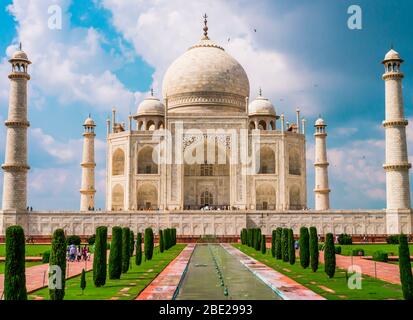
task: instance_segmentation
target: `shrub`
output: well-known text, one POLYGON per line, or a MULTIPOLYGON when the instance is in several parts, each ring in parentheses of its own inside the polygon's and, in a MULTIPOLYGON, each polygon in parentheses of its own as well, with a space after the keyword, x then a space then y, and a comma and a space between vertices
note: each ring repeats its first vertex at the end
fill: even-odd
POLYGON ((351 245, 352 243, 352 239, 351 235, 346 234, 344 233, 343 233, 339 235, 338 239, 338 243, 341 245, 351 245))
MULTIPOLYGON (((50 267, 55 266, 59 266, 61 273, 61 283, 54 283, 57 289, 49 289, 50 300, 63 300, 65 293, 65 286, 66 264, 66 238, 63 229, 58 229, 54 231, 53 236, 51 248, 51 252, 49 262, 50 267)), ((49 282, 49 288, 51 287, 49 282)))
POLYGON ((171 230, 172 236, 172 245, 176 245, 177 241, 177 235, 176 228, 172 228, 171 230))
POLYGON ((387 235, 386 242, 389 244, 399 244, 399 239, 400 235, 389 235, 388 237, 387 235))
POLYGON ((325 271, 329 278, 333 278, 335 273, 336 262, 335 255, 335 250, 333 234, 329 232, 326 236, 324 255, 325 271))
POLYGON ((309 242, 310 252, 310 263, 312 271, 315 272, 317 271, 319 262, 319 248, 317 231, 316 227, 311 227, 309 228, 310 238, 309 242))
POLYGON ((145 229, 144 242, 144 247, 145 261, 147 260, 151 260, 153 255, 154 242, 153 231, 151 228, 147 228, 145 229))
POLYGON ((288 234, 289 232, 287 228, 283 228, 282 231, 281 241, 282 251, 282 258, 284 262, 288 262, 289 260, 288 242, 288 234))
POLYGON ((342 250, 341 246, 335 246, 335 254, 341 254, 342 250))
POLYGON ((127 272, 129 268, 130 258, 130 228, 126 227, 122 229, 122 273, 127 273, 127 272))
POLYGON ((160 228, 159 233, 159 247, 161 254, 164 250, 164 241, 163 232, 160 228))
POLYGON ((261 237, 261 253, 264 254, 266 253, 266 237, 267 236, 263 235, 261 237))
POLYGON ((293 231, 292 229, 288 229, 288 242, 289 260, 290 264, 293 265, 295 264, 296 257, 295 256, 295 247, 294 245, 295 243, 293 231))
POLYGON ((250 247, 252 247, 253 231, 252 229, 247 229, 247 245, 250 247))
POLYGON ((324 243, 320 243, 319 245, 318 243, 318 250, 320 251, 324 251, 325 245, 324 243))
POLYGON ((280 227, 276 229, 275 249, 275 255, 276 259, 280 260, 283 258, 282 243, 282 228, 280 227))
POLYGON ((101 226, 96 229, 96 236, 94 257, 93 264, 93 274, 94 286, 99 287, 105 285, 106 281, 107 265, 107 227, 101 226))
POLYGON ((129 256, 132 257, 134 253, 135 246, 134 233, 131 229, 130 232, 130 244, 129 249, 130 247, 130 252, 129 256))
POLYGON ((122 228, 117 226, 112 228, 112 237, 110 253, 109 258, 109 279, 120 279, 122 271, 122 228))
POLYGON ((388 253, 384 251, 380 250, 374 252, 372 257, 374 261, 383 262, 388 262, 388 253))
POLYGON ((402 288, 403 295, 405 300, 413 300, 413 281, 411 265, 410 259, 410 255, 407 237, 403 233, 399 237, 399 263, 400 277, 402 288))
POLYGON ((248 244, 247 243, 247 229, 243 228, 241 232, 241 243, 244 245, 248 244))
POLYGON ((86 287, 86 274, 85 269, 82 269, 81 277, 80 286, 80 287, 82 291, 82 296, 86 287))
POLYGON ((135 263, 136 265, 140 265, 142 260, 142 234, 140 233, 137 234, 136 248, 136 252, 135 263))
POLYGON ((352 255, 355 256, 364 256, 365 254, 364 249, 359 248, 357 249, 352 250, 352 255))
POLYGON ((272 230, 271 245, 271 253, 273 258, 275 258, 276 254, 276 230, 272 230))
POLYGON ((94 234, 88 238, 87 241, 89 245, 94 245, 96 237, 96 235, 94 234))
POLYGON ((258 229, 256 229, 256 233, 255 246, 255 250, 258 251, 261 249, 261 231, 258 227, 258 229))
POLYGON ((50 259, 50 251, 45 251, 42 255, 42 263, 49 263, 50 259))
POLYGON ((309 233, 308 228, 304 227, 300 227, 300 235, 299 244, 300 250, 300 263, 303 268, 307 268, 309 266, 310 262, 310 258, 309 239, 309 233))
POLYGON ((257 231, 256 228, 253 228, 252 230, 252 234, 251 247, 255 249, 256 247, 256 235, 257 231))
POLYGON ((81 240, 80 236, 75 235, 71 235, 67 237, 67 244, 69 245, 73 244, 77 246, 79 246, 81 244, 81 240))
POLYGON ((4 300, 27 300, 25 269, 25 237, 23 228, 20 226, 11 226, 6 229, 6 253, 5 262, 4 285, 4 300))

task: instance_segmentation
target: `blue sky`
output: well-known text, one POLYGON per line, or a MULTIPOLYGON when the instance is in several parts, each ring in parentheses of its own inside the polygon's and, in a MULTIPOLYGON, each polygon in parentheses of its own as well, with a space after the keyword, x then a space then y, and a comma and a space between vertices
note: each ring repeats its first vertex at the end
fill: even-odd
MULTIPOLYGON (((29 204, 38 209, 77 209, 79 204, 80 168, 82 123, 90 112, 97 122, 97 207, 104 207, 105 131, 105 120, 112 107, 116 106, 124 120, 129 112, 136 113, 136 106, 153 85, 159 96, 164 72, 169 64, 198 39, 202 32, 202 13, 208 12, 210 36, 243 64, 250 78, 252 99, 256 95, 260 86, 275 105, 277 113, 283 112, 292 120, 297 106, 307 119, 308 179, 308 205, 313 208, 313 123, 320 113, 327 120, 332 207, 337 208, 385 208, 384 161, 384 130, 379 126, 384 118, 384 97, 381 60, 392 44, 406 61, 403 67, 405 73, 404 90, 406 118, 412 119, 413 55, 412 34, 413 2, 408 0, 390 1, 385 0, 339 1, 318 0, 314 1, 204 1, 162 0, 158 1, 124 0, 57 0, 51 1, 16 0, 0 2, 0 121, 7 119, 9 57, 20 40, 32 61, 29 108, 31 126, 29 134, 29 161, 32 168, 29 177, 29 204), (347 8, 355 3, 362 8, 362 30, 350 30, 347 26, 347 8), (48 29, 48 7, 55 4, 62 8, 63 22, 61 31, 48 29)), ((0 158, 4 159, 4 126, 0 131, 0 158)), ((413 141, 413 129, 408 128, 409 150, 413 141)))

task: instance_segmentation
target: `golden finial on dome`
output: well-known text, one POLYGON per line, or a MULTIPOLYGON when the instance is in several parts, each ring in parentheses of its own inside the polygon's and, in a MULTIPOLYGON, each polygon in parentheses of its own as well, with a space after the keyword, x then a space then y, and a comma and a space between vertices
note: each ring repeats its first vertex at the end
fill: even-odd
POLYGON ((19 45, 19 50, 22 51, 22 42, 20 42, 19 45))
POLYGON ((154 90, 155 89, 151 88, 151 95, 153 98, 154 94, 154 90))
POLYGON ((202 40, 209 40, 208 33, 208 28, 207 23, 208 23, 207 19, 208 17, 206 13, 205 13, 203 17, 204 19, 204 26, 203 30, 204 32, 204 36, 202 40))
POLYGON ((263 88, 259 87, 259 96, 262 97, 262 89, 263 88))

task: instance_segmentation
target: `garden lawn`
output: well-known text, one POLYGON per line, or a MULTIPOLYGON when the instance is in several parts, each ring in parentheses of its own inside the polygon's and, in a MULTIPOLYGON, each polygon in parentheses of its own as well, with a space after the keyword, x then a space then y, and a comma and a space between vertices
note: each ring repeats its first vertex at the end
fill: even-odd
MULTIPOLYGON (((26 268, 41 264, 43 263, 41 262, 26 262, 26 268)), ((0 274, 4 274, 5 264, 5 262, 0 262, 0 274)))
POLYGON ((327 299, 336 300, 375 300, 398 299, 403 299, 401 286, 389 283, 363 275, 362 278, 362 290, 348 288, 345 271, 340 269, 336 269, 335 277, 330 280, 324 271, 324 265, 320 264, 317 272, 313 272, 310 268, 302 269, 298 256, 295 264, 291 265, 287 262, 283 262, 272 257, 270 249, 266 254, 262 254, 261 252, 244 245, 238 244, 234 244, 233 246, 250 256, 303 285, 309 289, 319 294, 327 299))
MULTIPOLYGON (((152 260, 144 262, 144 255, 141 266, 135 266, 135 257, 131 257, 131 267, 127 273, 122 275, 120 280, 111 280, 107 278, 105 286, 97 288, 93 285, 93 271, 86 273, 86 281, 87 285, 83 295, 80 286, 80 275, 66 281, 66 287, 65 300, 133 300, 172 260, 176 258, 185 246, 185 244, 178 244, 160 254, 158 247, 154 248, 154 254, 152 260)), ((46 288, 34 292, 29 295, 29 299, 40 298, 49 299, 49 290, 46 288)))
MULTIPOLYGON (((26 252, 26 257, 32 257, 41 256, 45 251, 49 251, 51 247, 51 245, 49 244, 26 244, 25 248, 26 252)), ((5 256, 5 252, 6 248, 5 249, 5 244, 0 244, 0 256, 3 257, 5 256)))
MULTIPOLYGON (((342 245, 336 244, 336 246, 340 246, 342 249, 341 255, 351 256, 352 254, 352 250, 363 249, 365 253, 365 256, 372 256, 375 251, 379 251, 379 250, 387 252, 390 255, 398 256, 398 249, 399 245, 397 244, 360 244, 346 245, 342 245)), ((411 244, 410 246, 409 244, 410 254, 413 255, 413 244, 411 244)))

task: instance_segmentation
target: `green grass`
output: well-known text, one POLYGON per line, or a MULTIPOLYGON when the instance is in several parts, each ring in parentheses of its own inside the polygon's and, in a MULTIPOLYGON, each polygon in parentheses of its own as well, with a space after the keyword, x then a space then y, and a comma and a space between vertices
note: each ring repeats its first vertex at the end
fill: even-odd
MULTIPOLYGON (((144 262, 139 266, 135 266, 135 257, 132 258, 131 264, 132 268, 127 273, 122 275, 120 280, 113 280, 107 279, 105 286, 97 288, 93 286, 93 272, 89 271, 86 275, 86 281, 87 285, 83 295, 80 288, 80 276, 70 279, 66 283, 66 287, 65 300, 107 300, 113 298, 119 300, 132 300, 170 263, 182 250, 186 246, 183 244, 178 244, 160 254, 159 248, 155 248, 152 260, 144 262), (120 291, 125 288, 130 288, 124 292, 120 291)), ((36 297, 42 297, 49 300, 49 293, 47 288, 36 291, 28 296, 30 300, 36 297)))
POLYGON ((294 265, 277 260, 272 257, 270 249, 265 255, 249 247, 238 244, 232 245, 250 256, 256 259, 277 271, 285 275, 324 297, 333 300, 376 300, 399 299, 403 299, 403 297, 400 285, 393 284, 389 283, 363 275, 362 278, 362 290, 348 288, 345 271, 341 269, 337 269, 334 278, 329 279, 324 271, 324 265, 320 264, 317 272, 313 272, 310 268, 304 269, 301 267, 298 257, 294 265), (320 287, 321 286, 333 290, 334 294, 320 287))
MULTIPOLYGON (((50 244, 26 244, 25 248, 26 252, 26 257, 34 257, 39 256, 46 251, 50 250, 51 246, 50 244)), ((3 257, 5 256, 5 244, 0 244, 0 256, 3 257)))
MULTIPOLYGON (((43 263, 41 262, 26 262, 26 268, 41 264, 43 263)), ((0 274, 4 274, 5 264, 4 262, 0 262, 0 274)))
MULTIPOLYGON (((363 249, 365 253, 366 256, 372 256, 375 251, 379 251, 379 250, 387 252, 390 255, 394 255, 398 256, 398 249, 399 245, 395 244, 364 244, 342 245, 338 245, 338 244, 335 246, 340 246, 342 249, 342 255, 351 256, 353 250, 359 249, 363 249)), ((413 245, 412 243, 409 247, 411 255, 413 254, 413 245)))

